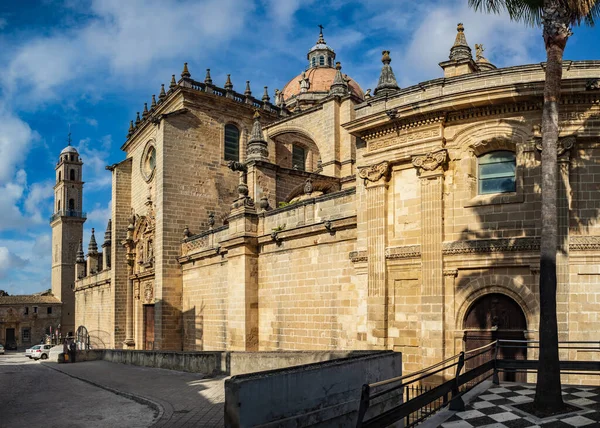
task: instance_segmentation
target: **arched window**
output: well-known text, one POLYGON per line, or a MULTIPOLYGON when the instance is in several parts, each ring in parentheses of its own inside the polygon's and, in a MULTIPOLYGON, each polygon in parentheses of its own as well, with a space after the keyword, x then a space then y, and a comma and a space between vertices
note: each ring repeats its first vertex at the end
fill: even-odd
POLYGON ((57 212, 60 212, 61 208, 61 202, 59 199, 57 202, 57 212))
POLYGON ((313 66, 314 68, 317 64, 317 58, 315 57, 313 57, 311 61, 312 68, 313 66))
POLYGON ((75 181, 75 171, 76 170, 72 169, 70 171, 70 179, 71 181, 75 181))
POLYGON ((237 127, 229 124, 225 126, 225 136, 224 159, 227 161, 239 161, 239 143, 240 133, 237 127))
POLYGON ((75 200, 73 199, 69 199, 69 211, 74 211, 75 209, 75 200))
POLYGON ((325 64, 325 58, 324 56, 320 56, 319 59, 319 64, 320 66, 324 66, 325 64))
POLYGON ((515 153, 510 151, 496 151, 487 153, 478 157, 478 194, 484 194, 516 192, 516 160, 515 153))
POLYGON ((331 57, 329 57, 329 66, 332 67, 333 67, 334 63, 333 65, 333 58, 331 57))
POLYGON ((61 171, 59 171, 58 174, 58 181, 61 181, 62 177, 61 171))
POLYGON ((304 171, 305 169, 305 165, 306 153, 304 148, 300 146, 294 144, 292 148, 292 164, 293 168, 304 171))

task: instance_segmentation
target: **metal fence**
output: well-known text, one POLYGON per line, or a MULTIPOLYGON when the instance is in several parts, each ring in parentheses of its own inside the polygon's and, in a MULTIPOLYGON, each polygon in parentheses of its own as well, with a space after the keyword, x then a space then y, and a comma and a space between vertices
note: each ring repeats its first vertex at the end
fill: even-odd
MULTIPOLYGON (((462 397, 464 393, 491 376, 495 384, 499 384, 499 373, 537 373, 538 361, 534 359, 511 359, 499 358, 503 353, 503 349, 519 347, 524 349, 525 355, 534 354, 539 347, 539 341, 511 340, 497 340, 482 347, 458 354, 436 364, 414 373, 370 384, 363 385, 358 415, 357 428, 388 426, 402 420, 405 427, 414 427, 447 405, 450 410, 464 411, 464 403, 462 397), (371 415, 365 420, 370 404, 379 403, 396 394, 398 390, 402 391, 402 403, 376 415, 371 415), (466 362, 484 358, 484 362, 461 374, 466 362)), ((600 374, 600 361, 583 361, 565 360, 560 362, 561 374, 600 374)), ((600 352, 600 342, 561 342, 558 349, 564 352, 577 351, 600 352)))

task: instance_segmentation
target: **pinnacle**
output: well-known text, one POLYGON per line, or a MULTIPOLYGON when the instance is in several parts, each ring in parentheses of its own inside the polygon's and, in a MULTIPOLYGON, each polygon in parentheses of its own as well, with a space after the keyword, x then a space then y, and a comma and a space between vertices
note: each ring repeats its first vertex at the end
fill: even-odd
POLYGON ((210 72, 210 69, 206 69, 206 74, 204 82, 206 84, 213 84, 210 72))
POLYGON ((378 84, 374 91, 374 95, 387 94, 396 91, 400 89, 390 64, 391 62, 390 51, 385 49, 382 53, 382 60, 383 65, 380 76, 378 84))
POLYGON ((191 78, 191 73, 189 72, 187 62, 185 62, 184 65, 183 70, 181 74, 181 77, 184 78, 191 78))
POLYGON ((233 85, 231 81, 230 74, 227 74, 227 79, 225 84, 224 87, 226 90, 231 91, 233 89, 233 85))
POLYGON ((177 86, 176 79, 175 81, 175 76, 173 73, 169 87, 169 89, 172 89, 177 86))
POLYGON ((163 100, 166 96, 166 93, 164 88, 164 84, 161 84, 161 87, 159 95, 159 100, 163 100))
POLYGON ((268 88, 266 85, 264 88, 264 92, 262 97, 262 101, 265 103, 268 103, 270 100, 270 98, 268 94, 268 88))

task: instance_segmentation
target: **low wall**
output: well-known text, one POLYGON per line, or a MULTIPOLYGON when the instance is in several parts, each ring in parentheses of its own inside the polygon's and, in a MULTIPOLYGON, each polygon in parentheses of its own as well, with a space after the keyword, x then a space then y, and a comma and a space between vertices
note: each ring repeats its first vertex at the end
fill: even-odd
MULTIPOLYGON (((402 354, 389 351, 381 351, 352 356, 352 357, 288 368, 235 376, 225 381, 225 427, 288 427, 309 426, 328 427, 355 426, 363 384, 371 383, 401 375, 402 365, 402 354)), ((398 395, 394 396, 390 400, 373 405, 367 413, 378 413, 401 403, 401 390, 398 395)))
POLYGON ((191 352, 158 351, 124 350, 110 350, 98 350, 78 351, 76 358, 78 362, 96 360, 105 360, 111 362, 197 373, 201 373, 209 375, 237 375, 277 369, 357 356, 372 355, 374 351, 301 351, 257 352, 213 351, 191 352))

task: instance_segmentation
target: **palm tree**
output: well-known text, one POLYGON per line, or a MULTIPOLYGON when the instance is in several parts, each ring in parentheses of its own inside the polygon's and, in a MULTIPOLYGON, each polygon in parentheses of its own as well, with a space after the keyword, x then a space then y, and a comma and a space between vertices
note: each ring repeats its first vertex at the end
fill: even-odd
POLYGON ((542 117, 542 189, 541 193, 542 205, 541 211, 542 229, 540 256, 540 347, 538 373, 534 406, 537 411, 544 413, 555 412, 564 406, 561 393, 556 305, 557 278, 556 271, 556 260, 558 227, 557 218, 557 146, 559 133, 558 116, 561 87, 563 55, 572 27, 584 23, 592 27, 600 14, 600 0, 469 0, 469 5, 475 9, 493 13, 507 12, 512 20, 521 21, 529 25, 542 27, 547 57, 545 73, 544 98, 542 117))

